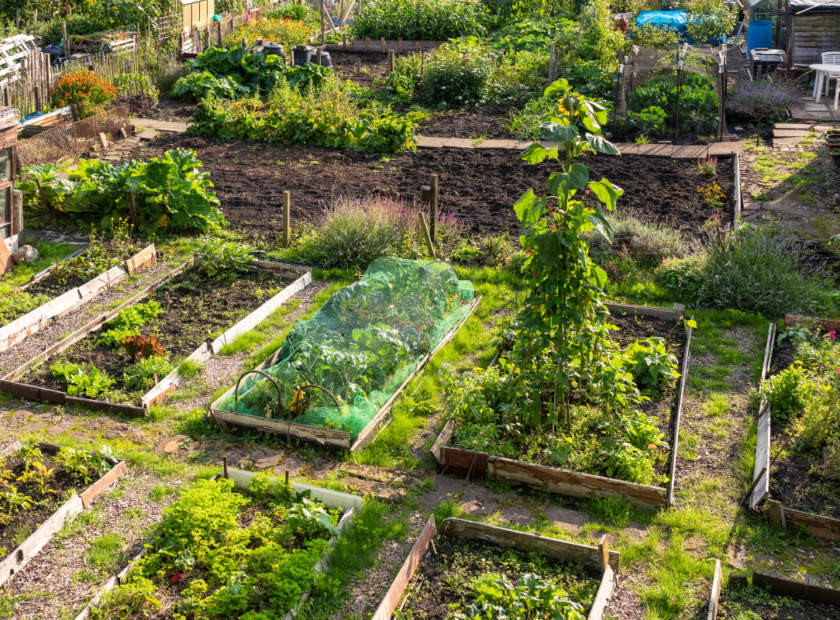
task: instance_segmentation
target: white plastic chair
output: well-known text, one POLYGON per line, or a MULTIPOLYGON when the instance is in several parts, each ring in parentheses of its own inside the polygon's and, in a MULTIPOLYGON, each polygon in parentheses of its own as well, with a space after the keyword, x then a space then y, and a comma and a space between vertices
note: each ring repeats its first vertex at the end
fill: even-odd
POLYGON ((831 72, 826 74, 824 78, 825 82, 825 97, 829 96, 830 88, 830 81, 835 79, 835 93, 834 110, 838 110, 838 103, 840 92, 840 52, 825 52, 821 54, 822 64, 833 65, 838 65, 838 72, 831 72))

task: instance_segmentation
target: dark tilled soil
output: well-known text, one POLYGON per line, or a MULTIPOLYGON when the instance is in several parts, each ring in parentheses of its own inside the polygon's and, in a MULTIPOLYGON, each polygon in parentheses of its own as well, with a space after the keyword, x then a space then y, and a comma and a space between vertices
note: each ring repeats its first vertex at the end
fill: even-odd
MULTIPOLYGON (((141 327, 142 336, 155 336, 173 361, 189 355, 204 342, 212 340, 262 304, 283 285, 283 281, 260 270, 237 279, 233 284, 201 278, 197 272, 188 272, 176 277, 169 284, 155 291, 154 298, 164 311, 141 327), (258 287, 266 294, 259 296, 253 294, 258 287)), ((107 327, 90 335, 61 354, 57 359, 63 362, 95 366, 117 380, 113 388, 119 390, 127 389, 123 382, 123 373, 133 362, 121 347, 113 349, 95 344, 107 327)), ((64 391, 67 387, 62 378, 53 376, 49 368, 56 360, 52 360, 38 368, 26 382, 64 391)))
POLYGON ((433 137, 442 137, 472 139, 516 139, 516 137, 506 129, 505 121, 508 117, 512 107, 508 105, 488 105, 478 107, 455 110, 449 110, 435 115, 430 119, 419 125, 417 131, 418 135, 433 137))
MULTIPOLYGON (((367 52, 346 52, 335 50, 329 50, 332 67, 334 74, 343 79, 349 79, 359 86, 372 87, 375 78, 385 76, 387 71, 387 54, 380 51, 371 50, 367 52), (357 61, 360 67, 360 74, 356 74, 357 61)), ((377 45, 371 41, 371 46, 377 45)))
POLYGON ((832 606, 774 596, 757 589, 746 590, 739 588, 733 591, 727 588, 722 591, 720 602, 720 613, 718 617, 727 620, 736 620, 742 618, 759 618, 763 620, 840 620, 840 609, 832 606), (753 612, 754 616, 745 614, 749 611, 753 612))
POLYGON ((189 100, 175 99, 167 93, 161 93, 157 104, 147 96, 121 96, 117 101, 124 105, 129 105, 131 116, 139 118, 145 118, 170 121, 180 121, 192 117, 197 105, 195 101, 189 100))
MULTIPOLYGON (((526 553, 500 547, 488 542, 448 536, 440 536, 435 540, 436 554, 429 554, 417 571, 417 582, 423 585, 406 605, 411 617, 432 620, 450 618, 450 605, 460 605, 463 611, 472 601, 470 586, 473 579, 487 572, 502 573, 513 584, 529 570, 521 570, 532 558, 526 553)), ((546 560, 538 575, 543 578, 557 578, 573 601, 583 605, 586 613, 593 602, 600 576, 578 565, 546 560), (578 594, 577 600, 571 593, 578 594)))
MULTIPOLYGON (((823 460, 821 452, 808 451, 795 453, 791 458, 779 459, 774 466, 770 486, 771 497, 789 508, 840 520, 840 481, 821 475, 819 467, 823 460)), ((784 431, 773 437, 773 451, 783 444, 788 434, 784 431)))
MULTIPOLYGON (((47 494, 42 494, 34 482, 14 485, 18 492, 28 496, 35 502, 30 509, 20 511, 4 526, 0 526, 0 561, 4 558, 30 535, 64 503, 66 491, 80 488, 74 479, 65 471, 64 466, 53 461, 48 454, 43 454, 43 464, 48 470, 53 469, 53 475, 46 484, 47 494)), ((14 455, 8 458, 5 467, 12 475, 13 481, 24 473, 25 468, 21 459, 14 455)), ((0 479, 0 491, 5 492, 9 490, 0 479)))
MULTIPOLYGON (((468 224, 473 233, 492 234, 503 232, 519 234, 519 223, 511 206, 529 189, 545 193, 547 179, 558 168, 548 163, 530 166, 520 160, 517 152, 498 150, 421 149, 416 152, 372 158, 358 152, 317 147, 256 144, 243 141, 210 142, 196 149, 222 201, 222 209, 233 228, 262 240, 275 240, 282 232, 282 193, 290 190, 293 221, 315 221, 334 197, 382 195, 414 199, 433 174, 439 174, 440 208, 468 224)), ((711 213, 698 192, 709 180, 696 172, 696 162, 626 155, 619 157, 589 155, 583 158, 593 180, 605 177, 626 192, 618 201, 620 209, 653 219, 665 219, 695 239, 711 213)), ((186 139, 182 136, 158 138, 141 156, 154 157, 186 139)), ((717 181, 728 195, 732 195, 732 160, 719 161, 717 181)), ((586 201, 595 204, 594 196, 582 195, 586 201)))

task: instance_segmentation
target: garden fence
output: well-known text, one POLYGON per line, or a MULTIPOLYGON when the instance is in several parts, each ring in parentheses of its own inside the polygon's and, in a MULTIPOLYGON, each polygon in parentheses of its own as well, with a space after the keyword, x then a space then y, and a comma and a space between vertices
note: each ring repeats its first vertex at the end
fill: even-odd
POLYGON ((120 106, 74 123, 67 123, 54 127, 26 140, 19 141, 17 147, 21 168, 35 164, 56 163, 65 159, 77 160, 86 152, 90 150, 99 133, 114 134, 129 123, 129 106, 120 106))
POLYGON ((615 122, 629 133, 673 137, 680 131, 691 131, 720 138, 725 124, 724 111, 725 99, 725 56, 715 49, 692 47, 685 44, 669 50, 657 50, 634 46, 619 68, 619 76, 615 100, 615 122))

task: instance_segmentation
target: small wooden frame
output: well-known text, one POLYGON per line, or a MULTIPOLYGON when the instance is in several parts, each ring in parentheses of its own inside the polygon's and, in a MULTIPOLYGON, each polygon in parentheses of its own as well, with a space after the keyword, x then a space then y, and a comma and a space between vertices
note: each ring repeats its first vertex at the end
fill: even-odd
MULTIPOLYGON (((673 505, 681 412, 690 361, 690 346, 692 329, 689 325, 683 355, 677 399, 676 414, 669 471, 671 477, 667 488, 641 484, 544 465, 490 455, 486 453, 448 446, 454 433, 454 423, 450 420, 444 427, 431 449, 432 454, 442 469, 449 473, 466 475, 472 477, 487 473, 490 477, 554 493, 579 497, 605 497, 614 496, 623 498, 632 504, 647 508, 656 508, 673 505)), ((641 316, 652 316, 668 320, 680 320, 684 315, 682 310, 636 306, 623 304, 606 304, 611 312, 630 313, 641 316)))
MULTIPOLYGON (((20 378, 36 367, 75 344, 113 319, 122 310, 136 304, 145 299, 153 292, 194 265, 195 258, 191 258, 156 282, 137 293, 131 298, 113 310, 103 313, 75 332, 0 379, 0 392, 10 393, 31 400, 46 401, 68 406, 80 406, 95 410, 120 413, 134 417, 143 417, 147 415, 151 407, 163 401, 174 389, 178 379, 177 368, 142 397, 139 405, 121 404, 69 396, 64 392, 39 387, 19 382, 20 378)), ((308 269, 299 266, 253 261, 254 265, 279 277, 303 273, 298 280, 232 327, 210 345, 202 344, 189 358, 195 361, 203 361, 217 353, 226 342, 251 329, 266 318, 293 295, 311 283, 311 274, 308 269), (291 286, 292 292, 286 293, 291 286)))
MULTIPOLYGON (((785 507, 781 502, 769 500, 769 517, 771 522, 787 529, 805 529, 815 536, 832 541, 840 540, 840 520, 813 514, 785 507)), ((766 474, 756 487, 750 499, 750 508, 756 508, 770 493, 770 455, 771 449, 770 406, 763 399, 759 416, 754 482, 760 468, 766 468, 766 474)), ((840 330, 840 322, 831 320, 794 315, 785 315, 784 324, 785 329, 804 323, 816 324, 826 330, 840 330)), ((760 392, 770 369, 774 343, 777 331, 775 324, 771 323, 762 370, 760 392)), ((790 582, 796 584, 800 582, 790 582)))
POLYGON ((155 263, 157 259, 157 252, 153 243, 127 260, 123 265, 115 267, 82 285, 73 289, 46 303, 36 309, 0 328, 0 352, 7 350, 19 342, 44 328, 48 323, 77 309, 101 293, 122 281, 126 276, 155 263))
MULTIPOLYGON (((587 620, 602 620, 616 585, 616 576, 620 567, 620 552, 606 550, 603 543, 597 547, 578 544, 456 518, 448 518, 441 525, 440 535, 475 539, 522 551, 539 550, 551 559, 577 563, 602 572, 602 578, 587 620), (607 564, 603 567, 601 557, 605 553, 609 558, 607 564)), ((429 519, 408 557, 370 620, 390 620, 402 599, 407 587, 434 538, 438 537, 433 514, 429 519)))
MULTIPOLYGON (((263 432, 288 436, 351 452, 358 451, 375 439, 382 428, 387 425, 392 404, 406 386, 423 368, 428 361, 446 344, 451 340, 472 314, 481 300, 481 296, 472 301, 465 317, 447 333, 435 349, 424 356, 416 368, 383 406, 376 415, 351 443, 350 432, 329 429, 240 413, 220 408, 220 404, 232 395, 236 387, 232 387, 211 404, 206 419, 211 419, 221 426, 228 424, 256 429, 263 432)), ((271 356, 254 369, 258 371, 266 367, 272 358, 271 356)))
MULTIPOLYGON (((293 490, 297 492, 310 491, 310 496, 331 508, 344 508, 345 512, 338 524, 337 528, 340 536, 345 533, 357 510, 361 509, 364 501, 362 497, 306 484, 298 483, 293 483, 293 490)), ((74 620, 89 620, 93 608, 99 604, 103 595, 118 585, 124 584, 133 567, 145 553, 141 552, 117 575, 111 578, 83 610, 74 620)), ((234 481, 235 486, 246 490, 256 474, 251 472, 235 468, 228 468, 228 477, 234 481)), ((323 573, 338 537, 334 535, 329 542, 330 548, 315 566, 314 570, 323 573)), ((296 617, 301 607, 309 597, 310 591, 302 593, 295 608, 285 613, 284 620, 291 620, 296 617)), ((213 479, 225 477, 224 470, 213 479)), ((274 479, 278 484, 280 480, 274 479)))
MULTIPOLYGON (((0 586, 9 581, 13 575, 21 571, 50 541, 55 533, 61 530, 67 520, 78 514, 106 489, 127 473, 127 467, 124 461, 105 456, 104 459, 112 465, 111 469, 79 495, 74 495, 58 509, 27 539, 0 562, 0 586)), ((6 457, 22 449, 22 444, 17 441, 0 451, 0 456, 6 457)), ((39 448, 44 452, 52 455, 57 454, 61 447, 54 444, 38 442, 39 448)))

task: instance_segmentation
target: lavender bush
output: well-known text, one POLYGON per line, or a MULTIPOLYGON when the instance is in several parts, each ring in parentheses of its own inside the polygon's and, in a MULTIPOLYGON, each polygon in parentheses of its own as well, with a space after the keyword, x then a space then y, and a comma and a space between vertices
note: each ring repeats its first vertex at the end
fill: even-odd
POLYGON ((758 144, 762 122, 766 122, 773 118, 784 114, 793 104, 797 98, 796 87, 789 81, 773 81, 760 79, 753 82, 741 82, 734 89, 728 101, 730 105, 736 112, 757 121, 759 135, 756 144, 758 144))

